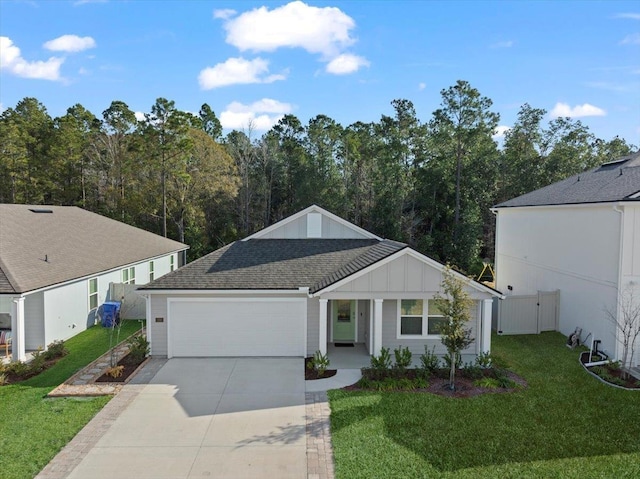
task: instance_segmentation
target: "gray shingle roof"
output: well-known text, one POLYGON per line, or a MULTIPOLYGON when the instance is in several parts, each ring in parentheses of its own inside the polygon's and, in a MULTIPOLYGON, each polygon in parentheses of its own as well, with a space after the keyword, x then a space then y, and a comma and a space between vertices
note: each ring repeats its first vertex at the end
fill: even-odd
POLYGON ((246 241, 237 241, 205 256, 169 274, 164 276, 140 289, 154 290, 177 289, 296 289, 307 286, 313 292, 330 285, 408 246, 390 240, 360 239, 251 239, 246 241))
POLYGON ((76 207, 62 206, 44 206, 0 204, 0 293, 22 293, 109 270, 159 256, 186 249, 186 245, 76 207), (51 213, 32 211, 47 210, 51 213))
POLYGON ((640 191, 640 152, 634 154, 609 163, 542 188, 496 205, 495 208, 572 204, 626 201, 640 201, 640 198, 630 198, 640 191))

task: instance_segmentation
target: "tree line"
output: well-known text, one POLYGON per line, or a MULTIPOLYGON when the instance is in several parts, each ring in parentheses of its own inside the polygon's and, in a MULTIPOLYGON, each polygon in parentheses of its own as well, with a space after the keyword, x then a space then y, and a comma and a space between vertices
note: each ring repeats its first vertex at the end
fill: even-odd
POLYGON ((545 121, 546 110, 523 105, 500 147, 494 138, 499 119, 490 100, 465 81, 460 81, 441 92, 441 105, 426 122, 419 119, 411 100, 392 100, 393 116, 382 115, 378 122, 357 122, 345 127, 326 115, 317 115, 305 125, 294 115, 286 115, 266 133, 257 137, 250 125, 245 131, 232 131, 225 135, 215 112, 205 103, 197 115, 176 109, 174 102, 159 97, 141 122, 123 101, 113 101, 99 118, 79 104, 70 107, 64 116, 52 118, 39 100, 27 97, 0 115, 0 203, 74 205, 189 244, 189 260, 254 232, 314 203, 380 236, 404 242, 427 255, 472 273, 481 265, 481 258, 492 258, 495 224, 490 206, 629 153, 635 148, 619 137, 606 141, 595 137, 582 122, 567 117, 545 121))

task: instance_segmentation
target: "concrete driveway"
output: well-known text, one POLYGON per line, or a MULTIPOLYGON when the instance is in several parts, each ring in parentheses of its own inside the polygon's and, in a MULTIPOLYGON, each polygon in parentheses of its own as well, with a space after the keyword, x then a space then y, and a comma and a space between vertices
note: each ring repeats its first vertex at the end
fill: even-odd
POLYGON ((121 413, 106 432, 68 477, 76 479, 125 478, 307 478, 305 403, 305 388, 301 359, 253 358, 182 358, 169 360, 139 394, 121 413))

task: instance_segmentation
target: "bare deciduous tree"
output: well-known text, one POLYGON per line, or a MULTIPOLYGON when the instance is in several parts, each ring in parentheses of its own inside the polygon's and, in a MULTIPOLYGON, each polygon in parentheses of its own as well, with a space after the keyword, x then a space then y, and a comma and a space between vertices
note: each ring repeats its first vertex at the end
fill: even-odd
POLYGON ((605 316, 614 324, 616 331, 616 340, 622 345, 622 352, 621 363, 625 376, 632 365, 635 354, 635 349, 640 332, 640 307, 639 288, 634 282, 630 282, 618 293, 618 299, 615 310, 605 309, 605 316))

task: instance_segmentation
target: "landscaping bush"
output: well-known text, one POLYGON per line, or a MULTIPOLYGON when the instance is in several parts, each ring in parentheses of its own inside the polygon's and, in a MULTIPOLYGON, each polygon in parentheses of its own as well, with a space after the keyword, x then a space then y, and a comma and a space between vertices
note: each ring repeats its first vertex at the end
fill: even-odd
POLYGON ((314 355, 311 359, 308 364, 308 368, 312 369, 316 372, 319 377, 323 376, 327 369, 330 364, 330 359, 329 361, 327 354, 323 355, 318 349, 314 354, 314 355))
POLYGON ((68 352, 63 341, 57 340, 49 344, 46 350, 43 354, 46 360, 50 360, 61 357, 65 356, 68 352))
POLYGON ((394 369, 400 374, 404 373, 411 364, 412 360, 412 354, 408 347, 404 348, 401 347, 394 349, 394 353, 395 359, 394 369))
POLYGON ((386 377, 386 376, 391 366, 390 348, 382 348, 380 355, 376 356, 372 356, 370 361, 371 367, 369 368, 363 368, 363 375, 365 369, 368 369, 367 374, 369 374, 370 379, 380 379, 386 377))
POLYGON ((475 361, 475 365, 483 369, 487 369, 491 368, 493 363, 493 359, 491 353, 489 352, 480 352, 476 358, 475 361))
POLYGON ((129 355, 131 359, 137 362, 142 362, 150 352, 149 342, 144 335, 140 334, 138 335, 134 335, 127 339, 127 344, 129 348, 129 355))
POLYGON ((424 346, 425 352, 420 356, 421 368, 420 366, 421 375, 425 378, 427 378, 433 374, 438 370, 440 365, 440 361, 439 357, 435 353, 435 346, 433 346, 431 351, 429 351, 426 345, 424 346))
POLYGON ((467 378, 472 379, 481 379, 484 375, 483 368, 476 364, 470 363, 466 363, 462 369, 462 375, 467 378))

